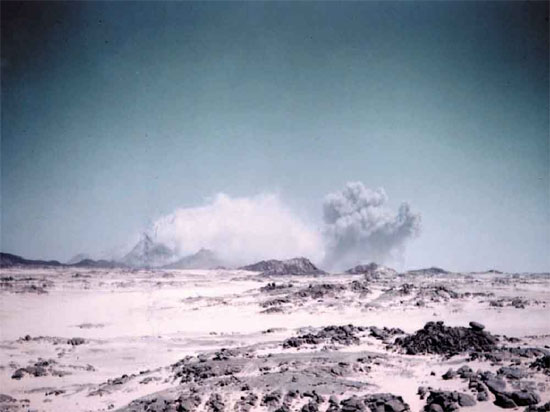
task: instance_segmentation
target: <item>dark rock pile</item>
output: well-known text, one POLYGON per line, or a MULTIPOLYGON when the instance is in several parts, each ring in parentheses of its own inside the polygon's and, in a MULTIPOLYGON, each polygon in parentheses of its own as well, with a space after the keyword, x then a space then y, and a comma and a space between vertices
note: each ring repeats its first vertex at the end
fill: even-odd
POLYGON ((264 395, 261 402, 261 405, 270 407, 274 407, 278 406, 281 402, 282 398, 282 394, 281 391, 277 390, 272 392, 271 392, 264 395))
POLYGON ((24 410, 28 408, 22 408, 29 405, 24 405, 29 403, 29 400, 27 399, 18 400, 9 395, 0 393, 0 411, 5 412, 14 412, 24 410), (24 403, 22 405, 19 403, 24 403))
POLYGON ((526 309, 524 308, 530 304, 530 301, 517 297, 514 298, 503 298, 489 301, 489 305, 492 307, 505 307, 503 306, 513 307, 517 309, 526 309))
POLYGON ((67 344, 74 346, 76 346, 81 345, 86 343, 85 339, 79 337, 75 337, 67 340, 67 344))
POLYGON ((277 284, 274 282, 269 282, 268 284, 260 288, 261 293, 262 292, 266 292, 281 291, 294 287, 292 283, 287 283, 277 284))
POLYGON ((211 412, 223 412, 225 409, 225 405, 220 395, 216 393, 213 393, 208 400, 205 405, 206 409, 206 411, 211 412))
POLYGON ((379 265, 373 262, 368 264, 358 265, 348 270, 344 273, 355 275, 363 275, 365 280, 377 280, 383 277, 391 277, 397 275, 397 272, 393 269, 385 266, 379 265))
POLYGON ((376 272, 379 268, 379 265, 373 262, 370 262, 372 263, 362 265, 358 265, 352 268, 348 269, 345 273, 352 274, 372 274, 376 272))
POLYGON ((387 393, 382 393, 380 394, 371 394, 363 397, 353 396, 340 402, 340 409, 335 401, 331 402, 329 399, 329 408, 327 411, 354 412, 359 412, 366 411, 377 412, 381 411, 386 412, 405 412, 410 411, 409 404, 405 403, 402 397, 387 393))
POLYGON ((442 376, 443 379, 446 380, 452 379, 456 377, 460 377, 462 379, 468 379, 473 376, 474 376, 474 372, 473 371, 469 366, 465 365, 459 368, 459 369, 455 371, 451 368, 444 374, 442 376))
POLYGON ((185 412, 191 412, 196 410, 201 403, 201 398, 197 393, 182 395, 175 399, 166 399, 162 397, 154 397, 132 401, 126 409, 129 412, 137 411, 158 412, 174 411, 185 412))
POLYGON ((365 294, 370 293, 369 283, 366 281, 353 280, 350 285, 350 289, 351 291, 356 293, 365 294))
POLYGON ((497 375, 502 376, 510 380, 517 380, 522 379, 526 375, 524 371, 522 369, 515 367, 502 367, 497 370, 497 375))
POLYGON ((550 402, 548 402, 544 404, 537 407, 538 406, 530 406, 525 409, 524 412, 550 412, 550 402))
POLYGON ((179 378, 181 383, 199 382, 216 377, 232 376, 235 374, 240 372, 240 368, 234 364, 229 364, 223 361, 221 356, 216 357, 216 354, 211 362, 203 359, 185 359, 173 365, 173 369, 175 378, 179 378))
POLYGON ((370 330, 370 336, 371 336, 379 340, 383 340, 384 341, 388 339, 393 336, 406 333, 402 330, 398 328, 386 328, 388 327, 379 328, 371 325, 370 330))
POLYGON ((407 283, 405 283, 399 287, 398 292, 402 295, 410 295, 415 287, 413 284, 407 283))
POLYGON ((52 359, 47 360, 39 360, 32 365, 27 367, 21 368, 15 370, 11 377, 12 379, 19 380, 26 376, 38 377, 45 376, 58 376, 60 377, 71 373, 59 370, 54 369, 58 362, 52 359))
POLYGON ((540 402, 540 396, 534 391, 525 389, 513 391, 511 392, 506 390, 506 383, 502 377, 503 376, 496 376, 491 372, 482 372, 479 376, 480 380, 485 384, 489 391, 491 391, 495 397, 495 405, 504 408, 514 408, 520 406, 526 406, 535 405, 540 402))
POLYGON ((460 407, 474 406, 477 403, 471 395, 454 391, 430 390, 429 393, 424 411, 429 412, 449 412, 459 410, 460 407))
POLYGON ((235 407, 235 412, 249 412, 256 405, 258 401, 258 397, 256 394, 252 393, 248 393, 245 395, 241 396, 239 400, 236 402, 235 407))
POLYGON ((319 299, 324 297, 328 295, 333 296, 338 292, 345 290, 345 286, 339 284, 325 283, 321 283, 319 284, 309 284, 309 286, 298 291, 293 295, 299 298, 319 299))
POLYGON ((536 359, 530 366, 530 367, 538 370, 543 372, 547 374, 550 374, 550 355, 545 355, 541 357, 536 359))
POLYGON ((286 297, 282 297, 278 298, 270 299, 260 303, 260 307, 267 308, 279 306, 286 304, 291 303, 290 299, 286 297))
POLYGON ((435 302, 443 301, 447 301, 451 299, 458 299, 462 297, 462 294, 458 293, 447 287, 443 285, 438 285, 436 286, 432 286, 419 289, 417 296, 417 298, 421 298, 429 300, 435 302))
POLYGON ((409 405, 405 403, 402 397, 387 393, 378 394, 368 395, 364 398, 365 405, 369 408, 371 412, 376 412, 380 411, 389 412, 401 412, 410 411, 409 405))
POLYGON ((326 343, 338 344, 348 346, 352 344, 358 344, 361 340, 356 336, 357 332, 366 330, 362 327, 356 327, 352 325, 346 325, 344 326, 329 326, 324 328, 317 333, 309 333, 287 339, 283 342, 283 348, 296 348, 305 344, 316 345, 326 343))
POLYGON ((413 334, 403 338, 396 338, 395 344, 403 348, 407 354, 413 355, 418 354, 439 354, 449 356, 453 356, 460 353, 471 351, 483 352, 494 350, 497 346, 498 339, 494 336, 476 327, 453 327, 445 326, 443 322, 429 322, 420 330, 413 334))

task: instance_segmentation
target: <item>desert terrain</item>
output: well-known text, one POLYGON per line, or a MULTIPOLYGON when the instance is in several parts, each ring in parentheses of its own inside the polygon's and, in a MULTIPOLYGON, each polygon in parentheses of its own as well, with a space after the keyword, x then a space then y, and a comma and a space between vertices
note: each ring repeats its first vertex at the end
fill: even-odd
POLYGON ((317 273, 297 275, 280 272, 241 270, 193 270, 50 267, 10 267, 1 269, 0 296, 0 410, 5 411, 346 411, 499 411, 504 408, 533 411, 550 411, 550 274, 511 274, 492 271, 481 273, 449 273, 436 268, 400 273, 381 266, 369 265, 344 273, 317 273))

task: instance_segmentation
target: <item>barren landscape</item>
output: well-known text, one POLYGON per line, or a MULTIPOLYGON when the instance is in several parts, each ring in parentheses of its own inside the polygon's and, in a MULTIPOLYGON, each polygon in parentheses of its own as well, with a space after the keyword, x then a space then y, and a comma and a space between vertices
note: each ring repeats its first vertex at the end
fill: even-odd
POLYGON ((515 1, 249 1, 82 1, 0 0, 0 412, 455 412, 550 412, 550 1, 515 1))
POLYGON ((548 321, 550 294, 550 274, 468 273, 450 273, 436 268, 400 273, 382 266, 366 265, 344 273, 293 273, 293 268, 304 269, 305 258, 272 271, 230 270, 99 269, 66 267, 11 267, 2 269, 0 309, 0 410, 83 411, 446 411, 465 409, 471 411, 497 411, 507 407, 536 412, 550 410, 550 325, 548 321))

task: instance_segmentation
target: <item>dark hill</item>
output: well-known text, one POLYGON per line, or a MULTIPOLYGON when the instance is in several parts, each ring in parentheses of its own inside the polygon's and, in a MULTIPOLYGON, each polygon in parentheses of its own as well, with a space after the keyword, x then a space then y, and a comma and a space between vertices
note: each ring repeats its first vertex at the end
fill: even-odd
POLYGON ((282 261, 280 260, 270 260, 262 261, 239 268, 243 270, 261 272, 265 275, 313 275, 324 274, 327 273, 317 268, 312 262, 305 258, 301 257, 282 261))
POLYGON ((59 261, 53 260, 49 261, 39 260, 32 260, 26 259, 20 256, 7 253, 0 253, 0 267, 5 267, 28 266, 63 266, 59 261))

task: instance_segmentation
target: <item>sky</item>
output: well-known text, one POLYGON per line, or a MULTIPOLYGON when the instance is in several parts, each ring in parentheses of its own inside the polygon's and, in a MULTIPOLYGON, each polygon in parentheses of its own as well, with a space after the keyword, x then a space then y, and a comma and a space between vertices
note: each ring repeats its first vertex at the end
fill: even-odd
POLYGON ((550 271, 550 188, 548 3, 532 1, 502 2, 362 2, 3 2, 1 6, 1 250, 27 257, 65 260, 80 252, 96 255, 119 249, 157 220, 178 210, 206 206, 221 193, 238 200, 273 193, 300 222, 322 232, 324 196, 342 189, 348 182, 362 182, 366 188, 384 188, 392 211, 405 201, 422 219, 421 232, 407 243, 400 262, 407 269, 436 265, 452 270, 550 271))

